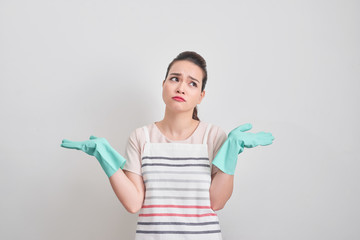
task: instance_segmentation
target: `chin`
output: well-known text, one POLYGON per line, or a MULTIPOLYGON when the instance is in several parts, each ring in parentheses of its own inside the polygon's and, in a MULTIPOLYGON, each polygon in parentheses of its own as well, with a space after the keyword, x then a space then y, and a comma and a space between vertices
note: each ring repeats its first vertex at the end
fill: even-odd
POLYGON ((184 108, 176 106, 167 106, 168 110, 175 113, 183 113, 193 111, 193 108, 189 109, 190 108, 184 108))

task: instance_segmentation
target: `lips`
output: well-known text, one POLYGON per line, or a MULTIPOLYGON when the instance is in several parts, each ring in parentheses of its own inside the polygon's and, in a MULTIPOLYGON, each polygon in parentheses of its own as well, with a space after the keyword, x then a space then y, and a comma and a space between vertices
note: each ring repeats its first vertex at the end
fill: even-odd
POLYGON ((181 98, 183 97, 176 96, 171 99, 173 99, 177 101, 184 102, 185 102, 185 99, 181 98))

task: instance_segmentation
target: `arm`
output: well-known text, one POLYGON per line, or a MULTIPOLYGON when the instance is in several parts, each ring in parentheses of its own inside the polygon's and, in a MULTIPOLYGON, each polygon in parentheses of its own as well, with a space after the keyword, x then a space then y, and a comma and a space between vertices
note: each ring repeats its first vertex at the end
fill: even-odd
POLYGON ((139 211, 142 206, 144 199, 144 195, 145 189, 142 176, 125 170, 120 169, 112 175, 109 179, 111 185, 116 195, 120 201, 127 211, 131 213, 135 213, 139 211))
POLYGON ((218 210, 222 209, 230 197, 232 193, 233 187, 233 177, 235 170, 237 159, 239 154, 243 151, 244 147, 250 148, 255 147, 259 145, 265 146, 271 144, 274 139, 271 133, 259 132, 261 133, 249 133, 243 132, 252 128, 252 124, 245 124, 238 127, 230 132, 227 139, 222 143, 221 148, 217 152, 212 162, 213 165, 220 169, 218 172, 212 175, 212 182, 210 188, 210 196, 211 206, 213 210, 218 210))
POLYGON ((78 142, 66 140, 66 139, 63 140, 61 146, 67 148, 81 150, 90 155, 96 157, 105 172, 109 178, 109 180, 114 191, 120 201, 129 212, 136 213, 141 208, 144 197, 144 189, 143 180, 141 176, 134 173, 128 172, 122 170, 126 162, 126 159, 113 149, 105 138, 98 138, 91 135, 90 140, 78 142))
MULTIPOLYGON (((225 205, 231 196, 233 191, 233 176, 225 173, 219 169, 214 165, 212 167, 212 177, 210 188, 210 198, 211 208, 215 211, 221 210, 225 205)), ((213 156, 216 156, 223 143, 227 140, 227 135, 222 129, 218 128, 213 142, 213 156)))
POLYGON ((211 208, 215 211, 221 210, 225 205, 226 203, 230 198, 232 194, 233 190, 233 184, 234 176, 225 173, 220 170, 219 170, 214 174, 212 176, 212 181, 210 187, 210 196, 211 208))

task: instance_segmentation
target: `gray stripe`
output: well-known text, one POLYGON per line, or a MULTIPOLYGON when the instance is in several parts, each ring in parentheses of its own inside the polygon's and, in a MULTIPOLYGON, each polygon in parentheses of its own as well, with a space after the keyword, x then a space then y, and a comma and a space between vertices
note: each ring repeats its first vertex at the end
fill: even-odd
POLYGON ((139 222, 136 224, 141 225, 191 225, 195 226, 200 225, 210 225, 219 224, 218 220, 213 222, 201 222, 197 223, 181 222, 139 222))
POLYGON ((155 190, 161 190, 159 191, 163 190, 176 191, 201 191, 208 192, 209 190, 210 189, 190 188, 146 188, 146 191, 155 190))
POLYGON ((209 200, 209 197, 184 197, 168 196, 148 196, 150 197, 145 197, 145 201, 147 199, 174 199, 191 200, 209 200))
POLYGON ((209 160, 209 158, 207 157, 186 157, 180 158, 182 157, 169 157, 153 156, 146 156, 142 157, 142 160, 145 159, 156 159, 173 160, 209 160))
POLYGON ((141 167, 148 166, 161 166, 178 167, 182 167, 195 166, 199 166, 210 167, 210 165, 208 164, 175 164, 177 165, 171 164, 155 163, 146 163, 141 165, 143 166, 141 167))
POLYGON ((206 234, 215 233, 219 233, 222 231, 218 230, 202 231, 149 231, 137 230, 136 233, 153 234, 206 234))
POLYGON ((145 171, 141 174, 143 175, 150 174, 194 174, 196 175, 201 174, 208 175, 211 173, 207 171, 206 172, 202 171, 194 171, 190 172, 184 171, 145 171))
POLYGON ((190 180, 174 179, 148 179, 150 180, 145 180, 144 183, 151 182, 199 182, 208 183, 211 181, 209 180, 190 180))

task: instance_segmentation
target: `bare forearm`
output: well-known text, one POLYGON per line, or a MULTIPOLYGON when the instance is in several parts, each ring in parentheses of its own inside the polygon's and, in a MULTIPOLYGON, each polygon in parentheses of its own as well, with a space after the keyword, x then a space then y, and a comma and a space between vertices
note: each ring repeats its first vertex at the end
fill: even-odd
POLYGON ((213 177, 212 180, 210 188, 210 194, 211 208, 215 211, 222 209, 231 196, 232 195, 233 187, 233 182, 234 176, 232 175, 227 174, 219 170, 213 177))
POLYGON ((109 180, 114 191, 116 195, 128 212, 132 213, 136 213, 141 208, 144 198, 144 190, 141 186, 136 187, 136 185, 129 178, 124 172, 122 169, 120 169, 110 177, 109 180))

